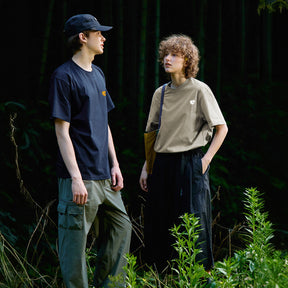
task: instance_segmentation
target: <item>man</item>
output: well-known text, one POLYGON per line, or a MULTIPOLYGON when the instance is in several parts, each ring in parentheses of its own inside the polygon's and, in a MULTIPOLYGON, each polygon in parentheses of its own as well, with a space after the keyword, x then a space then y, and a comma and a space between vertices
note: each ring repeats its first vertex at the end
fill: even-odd
POLYGON ((51 116, 55 122, 55 128, 59 151, 57 162, 57 174, 59 185, 58 223, 59 245, 59 259, 64 282, 67 288, 88 288, 85 254, 87 235, 92 225, 96 228, 98 253, 94 281, 95 287, 108 287, 109 275, 124 274, 122 269, 125 264, 125 254, 129 252, 131 233, 131 223, 127 214, 122 200, 120 191, 123 187, 123 179, 116 155, 111 132, 108 123, 108 112, 113 109, 114 105, 106 88, 104 75, 101 69, 92 63, 95 56, 103 53, 105 39, 101 32, 110 30, 112 27, 100 25, 96 18, 88 14, 82 14, 71 17, 66 23, 64 30, 73 53, 73 57, 54 71, 51 80, 49 99, 51 110, 51 116))

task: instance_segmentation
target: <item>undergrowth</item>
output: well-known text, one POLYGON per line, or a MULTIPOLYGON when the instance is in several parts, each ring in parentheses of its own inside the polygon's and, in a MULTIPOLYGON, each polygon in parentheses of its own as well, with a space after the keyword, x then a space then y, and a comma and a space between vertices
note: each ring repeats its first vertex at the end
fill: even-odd
POLYGON ((254 188, 245 189, 245 201, 244 199, 246 224, 244 234, 246 242, 245 248, 234 253, 234 255, 222 261, 217 261, 210 275, 204 271, 204 267, 194 260, 199 250, 196 245, 196 241, 198 236, 197 231, 199 228, 198 219, 192 215, 186 214, 182 216, 182 224, 173 228, 172 233, 176 240, 174 247, 178 253, 178 259, 174 259, 171 263, 173 271, 176 272, 176 277, 170 277, 169 282, 161 282, 159 276, 150 268, 149 274, 144 273, 137 271, 136 258, 132 255, 128 255, 127 278, 128 287, 179 287, 183 288, 194 287, 221 287, 230 288, 235 287, 244 288, 255 288, 259 287, 274 288, 284 288, 288 287, 288 259, 287 254, 277 250, 273 247, 270 241, 273 237, 273 232, 272 223, 268 220, 268 216, 267 212, 263 212, 264 203, 261 193, 254 188), (141 273, 139 277, 137 273, 141 273))
MULTIPOLYGON (((170 273, 160 274, 151 267, 144 269, 138 267, 136 255, 127 255, 127 264, 125 268, 127 287, 136 288, 167 288, 177 287, 181 288, 200 287, 217 287, 230 288, 234 287, 257 288, 288 288, 288 258, 287 253, 276 250, 271 243, 274 231, 271 223, 268 219, 268 213, 263 211, 264 205, 261 193, 254 188, 245 189, 245 227, 242 232, 245 240, 245 248, 237 251, 232 256, 216 262, 210 274, 206 272, 203 266, 196 261, 196 256, 200 251, 196 244, 200 227, 198 218, 189 214, 181 215, 181 224, 172 228, 171 232, 175 239, 174 247, 179 257, 170 261, 170 273)), ((21 288, 36 287, 63 287, 55 276, 41 274, 37 268, 28 263, 27 259, 15 250, 0 232, 0 288, 17 287, 21 288)), ((97 256, 93 251, 87 250, 88 279, 92 279, 94 271, 93 264, 97 256)), ((110 287, 119 287, 119 277, 111 277, 110 287)))

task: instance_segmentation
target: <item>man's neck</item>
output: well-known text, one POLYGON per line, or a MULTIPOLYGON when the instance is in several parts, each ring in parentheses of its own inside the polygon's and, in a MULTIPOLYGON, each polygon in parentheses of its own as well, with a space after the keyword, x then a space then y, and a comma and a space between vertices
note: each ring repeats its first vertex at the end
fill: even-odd
POLYGON ((73 55, 72 60, 79 66, 83 69, 90 72, 92 71, 92 61, 94 60, 94 56, 96 55, 91 55, 87 53, 85 53, 81 50, 73 55))

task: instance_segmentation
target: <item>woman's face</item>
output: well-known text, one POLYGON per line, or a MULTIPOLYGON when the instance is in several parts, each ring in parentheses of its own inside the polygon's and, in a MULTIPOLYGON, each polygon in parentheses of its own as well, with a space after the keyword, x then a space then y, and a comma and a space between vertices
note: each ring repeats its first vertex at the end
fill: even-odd
POLYGON ((172 74, 175 74, 184 73, 184 58, 181 54, 177 53, 173 53, 169 52, 164 57, 163 61, 165 72, 172 74))

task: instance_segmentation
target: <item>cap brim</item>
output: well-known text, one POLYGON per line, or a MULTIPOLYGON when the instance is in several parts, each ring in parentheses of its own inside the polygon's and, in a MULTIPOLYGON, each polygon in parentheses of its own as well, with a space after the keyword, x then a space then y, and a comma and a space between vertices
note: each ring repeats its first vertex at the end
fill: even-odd
POLYGON ((63 31, 67 37, 71 37, 76 35, 82 32, 82 31, 89 30, 99 31, 103 32, 111 30, 114 27, 110 26, 96 25, 98 26, 95 26, 79 29, 79 33, 78 31, 73 31, 73 33, 70 32, 72 31, 66 31, 64 28, 64 31, 63 31))
POLYGON ((104 26, 100 25, 97 29, 99 31, 103 32, 111 30, 113 27, 111 26, 104 26))

